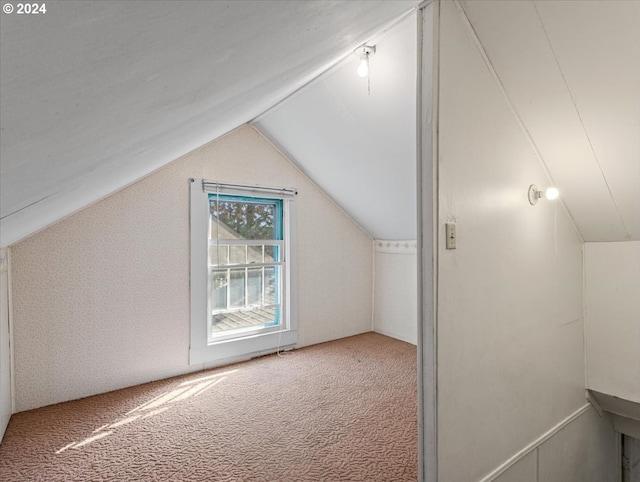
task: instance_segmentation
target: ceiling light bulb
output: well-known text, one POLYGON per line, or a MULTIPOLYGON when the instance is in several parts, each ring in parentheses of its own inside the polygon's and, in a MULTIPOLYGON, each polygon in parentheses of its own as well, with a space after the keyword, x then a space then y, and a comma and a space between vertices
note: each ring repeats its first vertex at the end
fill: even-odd
POLYGON ((531 205, 535 205, 539 199, 544 198, 551 200, 557 199, 559 196, 559 190, 554 187, 550 187, 543 191, 539 190, 536 185, 533 184, 529 186, 528 193, 528 200, 531 205))
POLYGON ((368 54, 365 54, 362 58, 358 67, 357 72, 359 76, 363 78, 368 76, 369 74, 369 63, 368 54))
POLYGON ((546 189, 545 194, 546 199, 553 200, 558 198, 559 196, 559 190, 554 187, 550 187, 546 189))

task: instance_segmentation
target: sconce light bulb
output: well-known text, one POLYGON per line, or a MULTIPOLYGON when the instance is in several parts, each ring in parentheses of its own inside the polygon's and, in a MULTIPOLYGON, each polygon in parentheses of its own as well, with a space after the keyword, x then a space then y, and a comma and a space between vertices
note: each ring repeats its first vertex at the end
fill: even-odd
POLYGON ((557 199, 559 196, 559 190, 554 187, 550 187, 546 189, 545 194, 546 199, 551 200, 557 199))
POLYGON ((368 76, 369 74, 369 63, 368 54, 365 54, 362 58, 358 67, 357 72, 360 77, 364 78, 368 76))

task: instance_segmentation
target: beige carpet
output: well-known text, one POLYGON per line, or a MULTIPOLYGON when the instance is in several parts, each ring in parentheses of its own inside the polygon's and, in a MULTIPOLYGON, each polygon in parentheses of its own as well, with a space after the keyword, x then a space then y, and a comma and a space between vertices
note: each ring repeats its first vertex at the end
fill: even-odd
POLYGON ((362 335, 300 349, 280 356, 273 355, 246 362, 21 413, 13 415, 0 450, 0 481, 140 481, 417 481, 416 347, 372 332, 362 335))

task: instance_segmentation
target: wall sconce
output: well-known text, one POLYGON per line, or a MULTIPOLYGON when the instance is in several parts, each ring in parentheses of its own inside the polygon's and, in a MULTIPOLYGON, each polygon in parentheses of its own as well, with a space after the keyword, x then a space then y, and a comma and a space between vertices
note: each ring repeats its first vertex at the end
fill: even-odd
POLYGON ((360 59, 360 63, 357 69, 358 75, 363 78, 368 77, 369 73, 369 57, 375 53, 377 47, 365 45, 360 49, 361 54, 360 59))
POLYGON ((528 200, 531 205, 535 205, 540 198, 545 198, 551 200, 557 199, 559 196, 559 190, 554 187, 548 187, 545 191, 541 191, 535 184, 529 185, 528 194, 528 200))

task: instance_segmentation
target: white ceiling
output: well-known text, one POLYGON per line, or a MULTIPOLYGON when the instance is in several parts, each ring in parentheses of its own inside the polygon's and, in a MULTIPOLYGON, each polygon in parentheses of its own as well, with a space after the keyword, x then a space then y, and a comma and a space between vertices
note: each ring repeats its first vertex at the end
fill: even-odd
POLYGON ((376 239, 416 239, 416 64, 417 48, 416 15, 411 15, 384 35, 372 40, 377 52, 370 58, 370 96, 368 92, 367 81, 356 74, 360 57, 352 55, 326 75, 259 118, 255 125, 285 152, 367 232, 376 239))
POLYGON ((1 78, 0 237, 4 247, 129 184, 165 164, 257 116, 310 81, 397 18, 416 7, 420 0, 370 1, 211 1, 207 2, 157 1, 130 1, 113 2, 49 0, 46 15, 1 15, 1 78))
POLYGON ((563 198, 585 241, 619 241, 640 239, 640 1, 523 1, 507 2, 497 1, 462 1, 463 7, 510 99, 563 198))
MULTIPOLYGON (((49 0, 46 16, 1 15, 1 78, 0 241, 4 247, 128 185, 152 171, 267 111, 256 124, 297 161, 311 177, 374 237, 396 239, 415 237, 414 43, 406 44, 415 25, 391 30, 377 40, 379 50, 371 61, 371 96, 366 96, 366 85, 352 73, 357 60, 349 53, 418 5, 419 0, 373 1, 303 1, 113 2, 49 0), (273 109, 268 110, 334 65, 335 69, 273 109)), ((640 238, 640 1, 528 1, 474 0, 461 3, 511 102, 586 241, 619 241, 640 238)))

